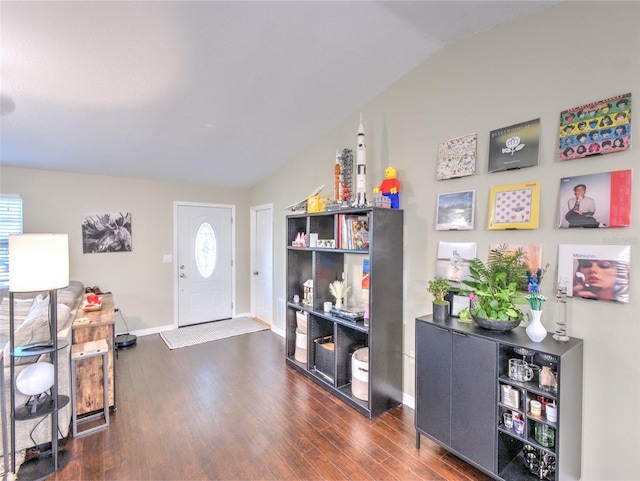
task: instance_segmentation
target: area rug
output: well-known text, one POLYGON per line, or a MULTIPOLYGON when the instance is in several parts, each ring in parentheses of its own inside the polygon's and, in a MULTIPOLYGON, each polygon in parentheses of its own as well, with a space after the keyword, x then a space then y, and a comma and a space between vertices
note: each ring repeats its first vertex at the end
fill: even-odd
POLYGON ((161 332, 160 335, 164 341, 171 350, 217 340, 269 329, 266 326, 248 317, 239 317, 230 319, 183 327, 177 329, 161 332))
MULTIPOLYGON (((17 472, 24 461, 26 450, 22 450, 16 453, 16 470, 17 472)), ((9 471, 11 464, 11 458, 10 455, 8 461, 9 465, 7 468, 7 481, 16 481, 17 477, 15 473, 9 471)), ((3 479, 1 474, 5 473, 5 469, 3 456, 0 455, 0 479, 3 479)))

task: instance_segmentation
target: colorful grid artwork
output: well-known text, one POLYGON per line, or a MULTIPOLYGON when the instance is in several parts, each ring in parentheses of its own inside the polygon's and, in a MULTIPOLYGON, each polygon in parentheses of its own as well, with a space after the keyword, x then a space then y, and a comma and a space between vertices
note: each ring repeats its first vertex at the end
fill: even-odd
POLYGON ((594 155, 598 155, 627 150, 631 147, 631 92, 619 96, 570 109, 561 112, 559 135, 559 160, 564 161, 594 155))
POLYGON ((527 183, 515 184, 491 188, 490 196, 489 224, 488 229, 492 230, 519 229, 538 229, 539 214, 540 182, 529 182, 527 183))
POLYGON ((477 143, 477 134, 472 134, 465 136, 453 139, 439 144, 438 149, 437 174, 437 180, 443 180, 467 176, 475 174, 475 167, 477 143))

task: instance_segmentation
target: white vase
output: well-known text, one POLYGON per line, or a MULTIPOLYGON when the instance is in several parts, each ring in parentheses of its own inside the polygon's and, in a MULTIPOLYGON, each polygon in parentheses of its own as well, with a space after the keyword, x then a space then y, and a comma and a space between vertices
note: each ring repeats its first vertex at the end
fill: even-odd
POLYGON ((336 309, 338 309, 342 308, 342 303, 343 303, 342 299, 336 299, 335 305, 336 309))
POLYGON ((534 342, 540 342, 547 336, 547 332, 541 322, 542 310, 537 310, 531 309, 531 320, 530 324, 526 327, 526 332, 529 338, 534 342))

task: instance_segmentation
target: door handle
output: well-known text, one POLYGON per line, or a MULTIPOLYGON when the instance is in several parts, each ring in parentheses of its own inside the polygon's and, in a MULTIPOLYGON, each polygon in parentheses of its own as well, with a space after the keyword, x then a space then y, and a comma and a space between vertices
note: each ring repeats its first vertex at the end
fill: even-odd
POLYGON ((254 275, 258 275, 260 273, 258 271, 254 271, 253 273, 254 275))
POLYGON ((183 278, 187 277, 186 276, 184 273, 180 273, 180 277, 183 278))

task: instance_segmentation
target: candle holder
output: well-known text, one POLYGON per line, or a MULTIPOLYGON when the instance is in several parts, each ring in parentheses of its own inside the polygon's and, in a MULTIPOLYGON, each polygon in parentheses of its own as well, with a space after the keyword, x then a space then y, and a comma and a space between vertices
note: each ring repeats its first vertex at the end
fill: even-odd
POLYGON ((557 285, 555 297, 556 297, 556 329, 553 338, 558 341, 567 341, 571 340, 567 334, 567 285, 561 280, 557 285))

